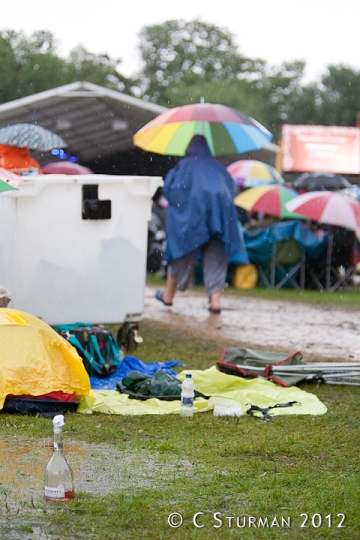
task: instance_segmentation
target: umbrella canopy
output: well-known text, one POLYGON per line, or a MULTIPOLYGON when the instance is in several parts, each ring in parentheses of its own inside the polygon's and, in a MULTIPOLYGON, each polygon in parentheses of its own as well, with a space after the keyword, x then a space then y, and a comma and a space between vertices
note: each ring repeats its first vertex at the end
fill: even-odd
POLYGON ((290 211, 286 208, 285 203, 299 196, 297 192, 279 185, 273 185, 271 186, 267 186, 252 188, 248 189, 235 197, 234 201, 237 206, 244 208, 249 211, 258 212, 262 212, 274 216, 291 219, 305 219, 300 214, 296 214, 290 211))
POLYGON ((79 164, 68 161, 60 161, 49 163, 42 167, 43 174, 61 174, 72 175, 93 174, 93 171, 87 167, 83 166, 79 164))
POLYGON ((61 137, 50 131, 38 125, 23 123, 19 123, 8 126, 4 128, 0 129, 0 144, 22 148, 27 148, 42 151, 48 151, 54 148, 62 148, 66 146, 65 142, 61 137))
POLYGON ((17 189, 17 188, 21 181, 21 178, 17 175, 13 173, 12 172, 0 167, 0 182, 1 180, 0 188, 0 192, 3 191, 8 191, 12 190, 17 189), (2 185, 6 182, 6 186, 2 185))
POLYGON ((165 155, 184 156, 189 143, 194 135, 203 135, 206 139, 212 155, 221 155, 246 152, 262 148, 272 140, 272 134, 254 119, 235 109, 219 104, 200 103, 180 106, 169 110, 161 114, 147 124, 133 136, 133 140, 135 145, 147 151, 165 155))
POLYGON ((12 186, 8 183, 6 181, 0 180, 0 193, 3 192, 14 190, 18 189, 17 188, 12 186))
POLYGON ((236 185, 243 187, 252 187, 267 186, 270 184, 285 184, 285 180, 277 171, 274 167, 260 161, 254 160, 240 160, 230 164, 227 168, 228 172, 232 177, 236 185))
POLYGON ((324 172, 305 172, 296 179, 293 183, 293 188, 299 190, 303 190, 307 192, 314 191, 330 191, 347 188, 351 187, 351 184, 346 178, 339 174, 324 172))
POLYGON ((348 228, 354 230, 360 239, 360 203, 354 199, 338 192, 324 191, 313 191, 315 192, 305 193, 286 203, 286 207, 289 211, 298 213, 314 221, 321 223, 348 228))

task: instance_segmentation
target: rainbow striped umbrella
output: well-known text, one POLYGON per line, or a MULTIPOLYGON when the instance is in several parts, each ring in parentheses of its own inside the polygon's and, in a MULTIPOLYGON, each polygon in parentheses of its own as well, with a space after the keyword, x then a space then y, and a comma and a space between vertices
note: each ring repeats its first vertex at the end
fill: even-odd
POLYGON ((303 215, 296 214, 287 209, 285 204, 300 195, 295 191, 279 185, 272 185, 270 186, 250 188, 235 197, 234 201, 236 205, 252 212, 263 212, 269 215, 290 219, 305 219, 303 215))
POLYGON ((285 180, 277 171, 274 167, 260 161, 254 160, 240 160, 228 165, 227 170, 232 177, 236 185, 243 187, 252 187, 267 186, 273 184, 285 184, 285 180))
POLYGON ((134 135, 133 140, 135 145, 147 151, 165 155, 184 156, 189 143, 194 135, 203 135, 206 139, 212 155, 220 155, 246 152, 259 149, 267 145, 272 139, 272 134, 254 119, 235 109, 221 104, 198 103, 180 106, 164 112, 148 123, 134 135))

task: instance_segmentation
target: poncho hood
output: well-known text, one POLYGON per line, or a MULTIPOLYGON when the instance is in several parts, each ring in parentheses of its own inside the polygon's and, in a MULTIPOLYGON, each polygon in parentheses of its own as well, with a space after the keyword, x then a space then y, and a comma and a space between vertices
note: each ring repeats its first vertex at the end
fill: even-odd
POLYGON ((187 157, 202 156, 212 156, 206 140, 204 136, 200 135, 195 135, 190 142, 187 148, 185 156, 187 157))

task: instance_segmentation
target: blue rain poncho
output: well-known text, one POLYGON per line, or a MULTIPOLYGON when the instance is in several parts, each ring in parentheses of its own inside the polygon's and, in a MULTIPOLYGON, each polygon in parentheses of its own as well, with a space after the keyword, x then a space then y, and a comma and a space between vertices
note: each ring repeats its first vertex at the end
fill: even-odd
POLYGON ((237 214, 234 202, 234 183, 223 164, 211 156, 208 146, 204 137, 198 135, 193 138, 187 149, 186 154, 166 176, 163 189, 163 193, 169 204, 166 217, 167 244, 169 260, 177 259, 202 246, 214 235, 218 236, 225 245, 226 255, 229 262, 234 254, 243 246, 237 224, 237 214))

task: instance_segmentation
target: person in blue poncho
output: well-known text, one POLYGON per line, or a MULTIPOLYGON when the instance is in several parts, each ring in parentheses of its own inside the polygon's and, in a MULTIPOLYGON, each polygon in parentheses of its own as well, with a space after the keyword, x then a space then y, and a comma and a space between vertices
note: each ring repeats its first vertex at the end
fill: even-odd
POLYGON ((201 251, 204 270, 204 282, 209 300, 209 311, 213 313, 221 313, 220 300, 226 277, 228 264, 233 256, 240 248, 241 243, 234 200, 235 189, 233 180, 224 166, 212 156, 205 138, 199 134, 191 139, 185 155, 167 175, 164 182, 163 194, 168 201, 166 224, 168 259, 169 263, 166 290, 156 292, 156 298, 167 306, 171 306, 176 290, 185 290, 194 272, 199 251, 201 251))

